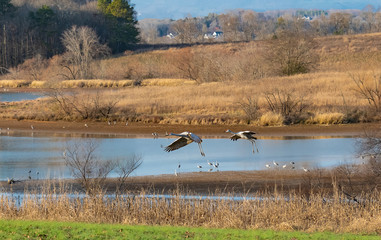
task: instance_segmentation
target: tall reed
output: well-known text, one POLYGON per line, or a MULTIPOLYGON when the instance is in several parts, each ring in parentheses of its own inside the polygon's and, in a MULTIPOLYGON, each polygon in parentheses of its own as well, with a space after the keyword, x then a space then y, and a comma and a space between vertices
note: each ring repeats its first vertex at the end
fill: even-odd
POLYGON ((321 192, 311 193, 307 196, 291 191, 287 193, 269 192, 261 192, 251 195, 245 195, 240 198, 234 193, 229 193, 222 196, 217 194, 203 196, 194 196, 188 192, 178 189, 167 195, 155 194, 148 195, 144 190, 138 193, 115 197, 101 193, 97 195, 88 196, 72 191, 63 184, 58 189, 47 184, 40 187, 38 191, 24 192, 24 196, 20 203, 16 195, 2 194, 0 198, 0 213, 2 218, 11 219, 31 219, 104 223, 116 223, 154 225, 199 226, 215 228, 268 229, 282 230, 321 231, 364 233, 381 232, 381 193, 376 191, 358 196, 361 202, 356 202, 348 200, 345 195, 336 189, 333 195, 321 192))

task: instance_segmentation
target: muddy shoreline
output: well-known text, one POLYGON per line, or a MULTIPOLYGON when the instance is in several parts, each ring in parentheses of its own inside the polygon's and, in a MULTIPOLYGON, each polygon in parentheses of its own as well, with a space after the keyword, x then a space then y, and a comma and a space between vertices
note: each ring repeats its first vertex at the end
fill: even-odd
POLYGON ((336 125, 293 125, 287 126, 269 127, 245 125, 171 125, 147 123, 135 122, 129 122, 126 126, 126 122, 117 122, 110 125, 106 122, 84 122, 46 121, 39 121, 23 120, 23 121, 4 119, 0 119, 0 127, 2 132, 20 131, 31 132, 44 132, 82 134, 114 134, 128 137, 130 135, 151 136, 155 132, 162 136, 169 132, 173 132, 177 133, 185 131, 190 131, 205 136, 227 137, 230 134, 225 133, 226 129, 234 131, 250 130, 256 132, 258 137, 285 136, 361 136, 374 129, 380 129, 381 123, 344 124, 336 125))

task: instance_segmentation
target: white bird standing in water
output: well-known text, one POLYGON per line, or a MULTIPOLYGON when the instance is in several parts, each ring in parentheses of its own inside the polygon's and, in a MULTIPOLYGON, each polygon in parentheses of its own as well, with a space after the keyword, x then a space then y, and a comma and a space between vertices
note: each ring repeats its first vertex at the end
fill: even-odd
POLYGON ((249 131, 242 131, 235 133, 228 129, 226 132, 229 132, 233 134, 230 138, 231 140, 236 141, 241 138, 241 139, 245 139, 250 141, 252 144, 253 149, 253 153, 255 153, 254 146, 255 144, 256 151, 259 152, 255 141, 258 138, 254 137, 255 132, 249 131))
POLYGON ((202 139, 196 135, 190 132, 183 132, 179 134, 170 133, 169 136, 178 136, 180 137, 171 144, 166 147, 165 148, 164 150, 168 152, 176 150, 189 144, 193 142, 197 142, 202 156, 205 156, 205 153, 203 152, 202 145, 201 146, 202 139))
POLYGON ((219 164, 217 160, 216 161, 213 165, 216 169, 217 168, 219 167, 219 164))

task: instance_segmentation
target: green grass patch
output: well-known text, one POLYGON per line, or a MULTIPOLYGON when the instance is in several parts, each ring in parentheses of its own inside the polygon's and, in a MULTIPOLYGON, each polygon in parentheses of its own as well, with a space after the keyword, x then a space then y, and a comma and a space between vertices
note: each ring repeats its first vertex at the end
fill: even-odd
POLYGON ((380 239, 380 236, 376 236, 347 234, 336 234, 328 232, 320 233, 287 232, 283 231, 259 230, 221 229, 198 228, 163 226, 133 226, 118 224, 98 224, 86 223, 64 222, 42 221, 6 220, 0 220, 0 239, 203 239, 205 240, 226 239, 292 239, 296 240, 309 239, 380 239))

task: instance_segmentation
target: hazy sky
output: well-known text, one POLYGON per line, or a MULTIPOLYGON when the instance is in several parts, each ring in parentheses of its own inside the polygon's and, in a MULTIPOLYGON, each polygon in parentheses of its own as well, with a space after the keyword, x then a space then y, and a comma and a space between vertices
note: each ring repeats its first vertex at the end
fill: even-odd
POLYGON ((138 13, 138 19, 149 18, 157 18, 161 19, 168 18, 176 19, 183 18, 189 14, 194 17, 201 16, 205 16, 209 13, 222 13, 226 11, 239 8, 246 9, 251 9, 260 12, 271 10, 298 9, 321 9, 325 10, 334 9, 363 9, 366 5, 370 4, 376 7, 376 8, 381 6, 381 0, 311 0, 307 1, 297 0, 269 0, 265 1, 261 0, 232 0, 228 1, 224 0, 131 0, 131 4, 135 4, 135 9, 138 13))

